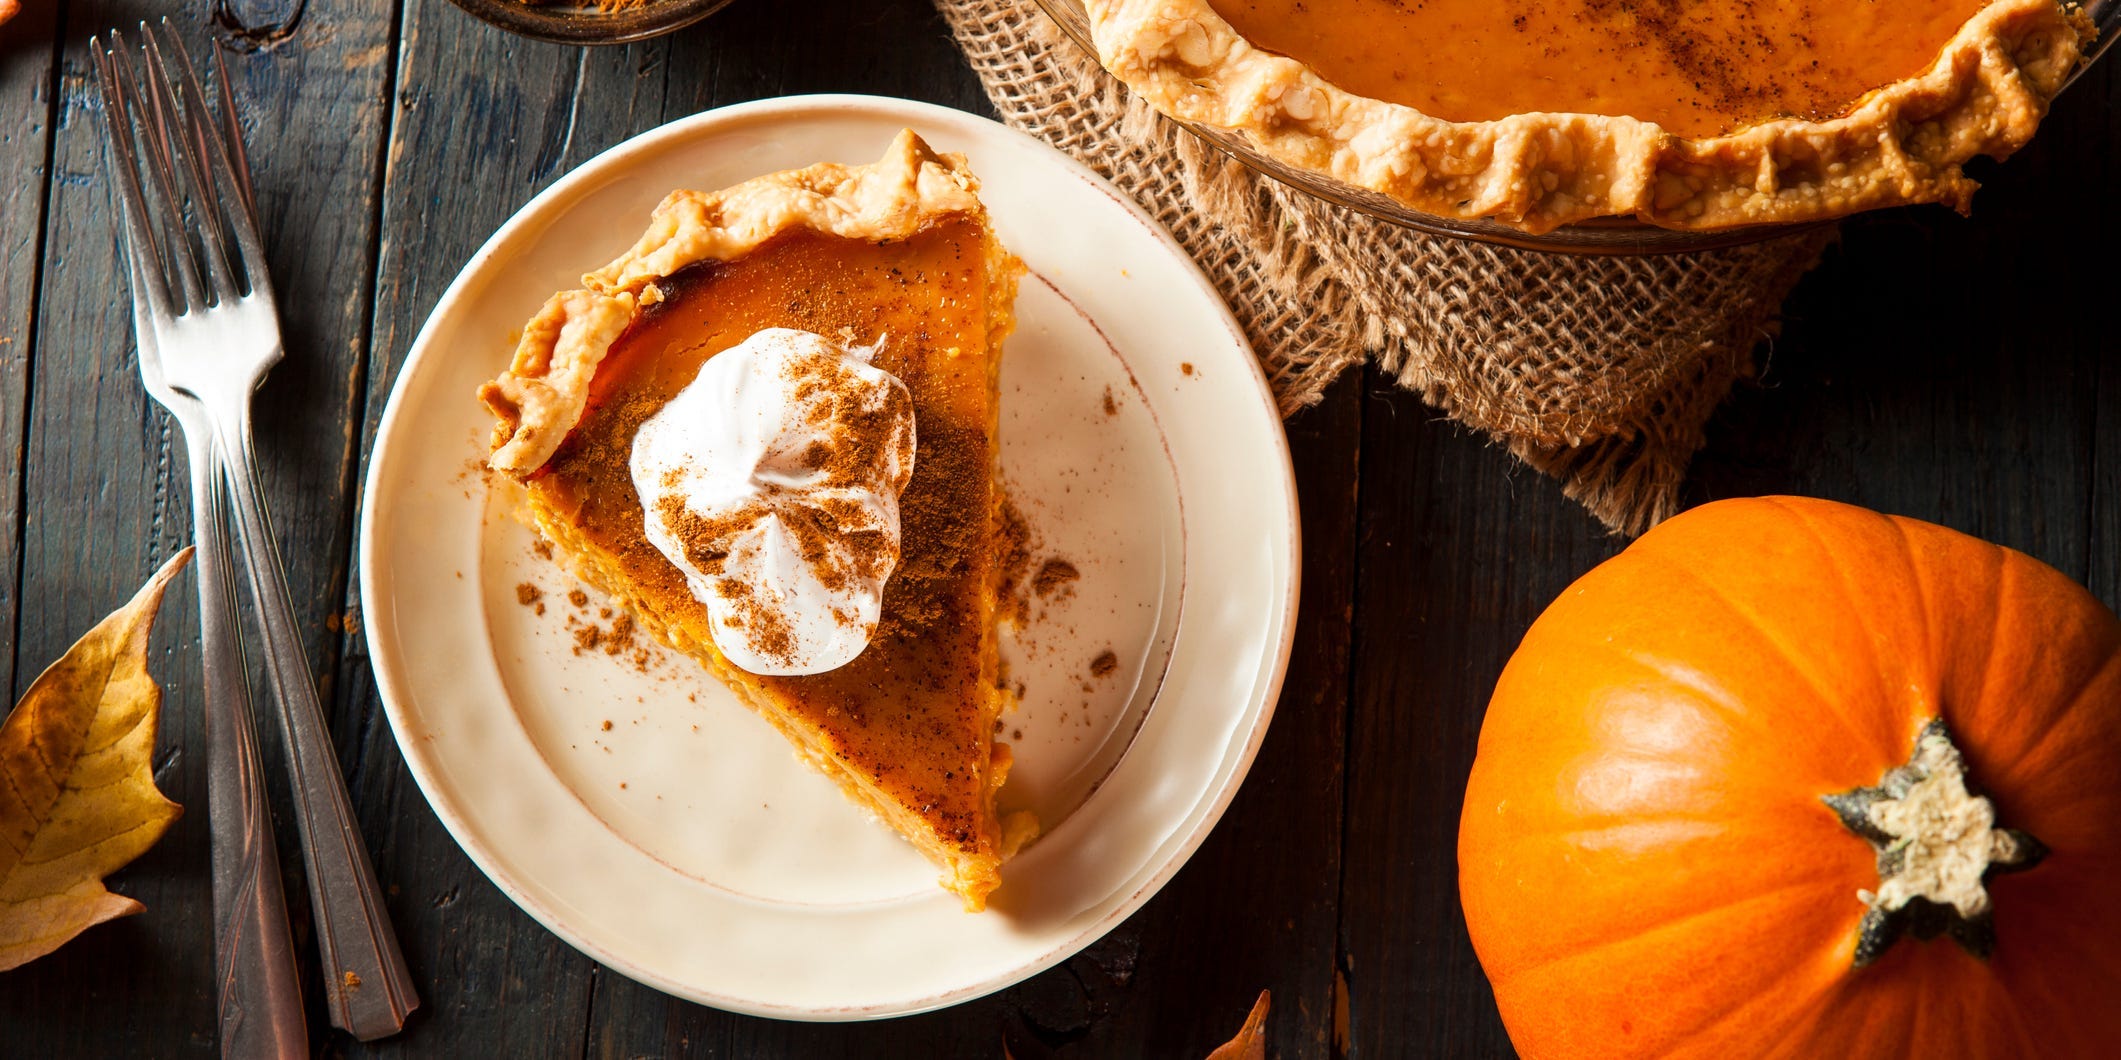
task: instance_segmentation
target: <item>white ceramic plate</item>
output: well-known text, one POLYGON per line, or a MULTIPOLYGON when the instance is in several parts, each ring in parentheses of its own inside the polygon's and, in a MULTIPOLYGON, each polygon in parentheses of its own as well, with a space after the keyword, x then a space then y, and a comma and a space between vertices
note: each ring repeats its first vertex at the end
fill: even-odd
POLYGON ((678 996, 734 1011, 796 1019, 867 1019, 937 1008, 1012 984, 1075 953, 1141 905, 1176 871, 1228 804, 1263 736, 1287 661, 1298 578, 1296 499, 1285 439, 1258 365, 1227 308, 1167 234, 1091 172, 1035 140, 963 112, 898 100, 833 96, 776 99, 697 115, 638 136, 589 161, 528 203, 481 248, 443 296, 416 341, 385 409, 365 491, 361 577, 368 638, 382 700, 412 773, 449 830, 504 893, 561 937, 618 972, 678 996), (1025 702, 1004 727, 1018 760, 1004 803, 1037 811, 1046 834, 1009 864, 988 913, 964 914, 918 853, 796 760, 779 736, 680 656, 579 650, 578 629, 609 626, 600 601, 570 605, 571 584, 509 515, 512 499, 476 471, 491 424, 472 392, 507 363, 514 333, 548 295, 630 246, 654 205, 673 187, 709 189, 818 160, 872 161, 903 126, 971 159, 1001 238, 1029 264, 1003 374, 1003 464, 1010 491, 1039 537, 1036 560, 1065 559, 1080 575, 1031 600, 1032 620, 1004 644, 1025 702), (518 602, 523 583, 539 588, 544 612, 518 602))

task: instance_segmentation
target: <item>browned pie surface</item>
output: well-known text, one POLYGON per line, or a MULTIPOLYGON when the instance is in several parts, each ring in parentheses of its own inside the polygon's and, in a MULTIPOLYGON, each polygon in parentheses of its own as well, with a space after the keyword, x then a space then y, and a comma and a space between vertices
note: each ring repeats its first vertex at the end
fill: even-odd
POLYGON ((1339 87, 1453 121, 1485 121, 1531 112, 1569 112, 1636 117, 1693 139, 1720 135, 1776 116, 1823 120, 1844 114, 1870 91, 1928 69, 1948 40, 1986 0, 1213 0, 1210 4, 1250 42, 1299 60, 1339 87))
POLYGON ((658 283, 664 293, 612 347, 593 380, 588 411, 529 486, 561 512, 575 510, 574 527, 614 557, 647 605, 706 641, 706 610, 691 596, 681 573, 645 540, 640 503, 627 471, 631 440, 640 423, 695 377, 702 361, 766 327, 793 327, 863 344, 884 341, 875 363, 906 383, 916 411, 917 451, 912 479, 901 499, 902 559, 885 592, 882 623, 874 641, 852 663, 829 673, 795 677, 746 676, 826 741, 837 758, 931 825, 940 841, 970 850, 978 844, 982 780, 992 738, 992 674, 982 672, 991 625, 992 401, 989 378, 987 284, 980 227, 955 215, 931 224, 909 239, 879 245, 798 228, 775 237, 735 262, 698 264, 658 283))

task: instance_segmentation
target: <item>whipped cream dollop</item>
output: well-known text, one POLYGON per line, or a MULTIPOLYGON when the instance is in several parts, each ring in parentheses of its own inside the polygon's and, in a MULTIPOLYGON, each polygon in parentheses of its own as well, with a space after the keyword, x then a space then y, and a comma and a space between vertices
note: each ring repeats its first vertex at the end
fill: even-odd
POLYGON ((697 376, 637 429, 629 469, 644 510, 646 537, 686 576, 691 592, 707 607, 714 643, 733 665, 761 676, 811 674, 836 669, 857 657, 873 637, 881 615, 884 588, 901 555, 899 499, 913 472, 916 436, 912 398, 901 380, 871 364, 876 347, 846 347, 809 331, 766 329, 705 361, 697 376))

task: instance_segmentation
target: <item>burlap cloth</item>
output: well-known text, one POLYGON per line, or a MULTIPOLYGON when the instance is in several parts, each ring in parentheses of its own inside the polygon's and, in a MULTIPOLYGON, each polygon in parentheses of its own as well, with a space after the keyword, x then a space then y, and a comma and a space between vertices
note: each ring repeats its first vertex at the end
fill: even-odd
POLYGON ((1254 173, 1130 96, 1029 0, 935 0, 1004 122, 1053 144, 1105 176, 1164 223, 1213 280, 1246 328, 1286 416, 1316 401, 1335 376, 1368 357, 1445 414, 1506 444, 1518 458, 1563 482, 1565 491, 1616 532, 1637 533, 1675 511, 1679 487, 1713 410, 1754 364, 1753 349, 1768 334, 1782 299, 1834 236, 1831 228, 1734 249, 1682 256, 1603 258, 1542 254, 1424 235, 1321 200, 1254 173))

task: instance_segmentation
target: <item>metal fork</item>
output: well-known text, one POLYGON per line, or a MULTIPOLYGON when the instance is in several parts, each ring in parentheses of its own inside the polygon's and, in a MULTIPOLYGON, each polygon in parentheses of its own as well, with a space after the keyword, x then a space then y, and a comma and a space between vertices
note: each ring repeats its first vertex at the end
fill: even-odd
MULTIPOLYGON (((207 756, 219 1034, 224 1055, 235 1057, 300 1056, 307 1052, 307 1037, 276 851, 258 763, 244 657, 228 560, 229 546, 219 487, 221 468, 203 406, 194 398, 171 389, 161 370, 153 325, 144 301, 135 300, 134 315, 143 387, 177 422, 186 441, 194 523, 208 741, 207 756)), ((91 52, 103 93, 108 138, 119 181, 132 185, 121 194, 134 289, 145 290, 147 256, 137 251, 155 238, 143 215, 131 140, 117 130, 131 127, 134 106, 116 81, 111 58, 100 41, 91 40, 91 52)), ((157 126, 144 122, 140 150, 166 157, 167 145, 156 142, 157 126)))
POLYGON ((119 34, 91 44, 108 99, 115 99, 108 125, 124 202, 143 375, 158 372, 165 390, 188 400, 170 406, 194 445, 188 416, 206 431, 197 445, 220 463, 265 641, 267 668, 287 749, 332 1024, 365 1041, 398 1032, 418 1003, 353 815, 304 649, 256 473, 251 420, 251 396, 282 352, 276 308, 250 203, 240 134, 222 77, 226 128, 215 127, 193 66, 167 19, 159 28, 141 25, 140 78, 119 34))

